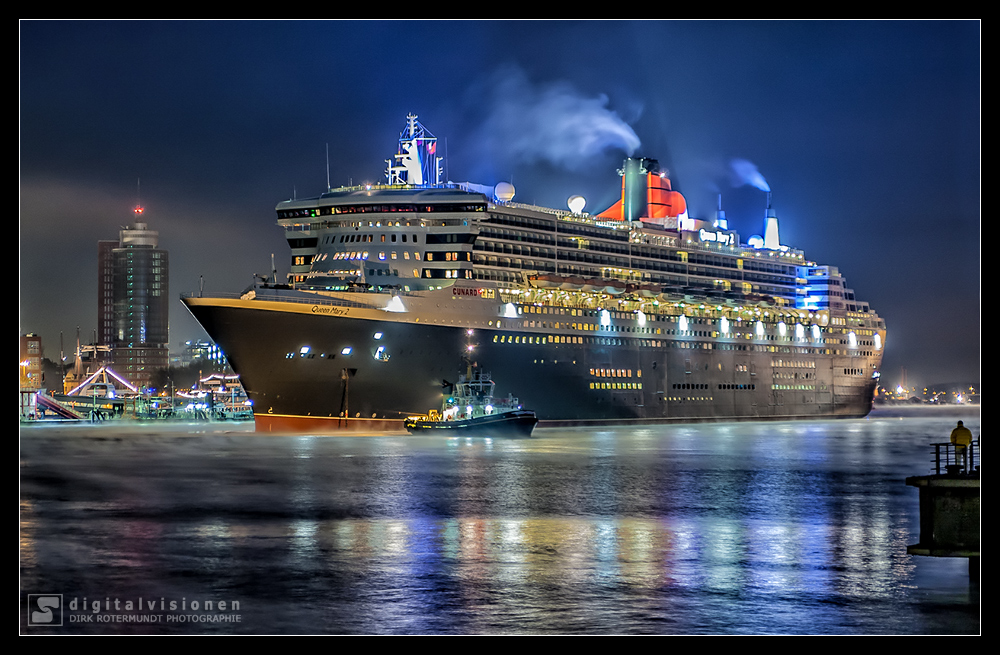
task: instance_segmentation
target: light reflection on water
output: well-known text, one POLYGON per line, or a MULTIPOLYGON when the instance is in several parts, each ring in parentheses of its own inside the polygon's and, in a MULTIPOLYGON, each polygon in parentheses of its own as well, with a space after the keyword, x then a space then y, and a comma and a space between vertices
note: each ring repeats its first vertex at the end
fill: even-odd
MULTIPOLYGON (((819 422, 682 425, 621 430, 544 430, 528 441, 392 436, 350 437, 262 436, 240 431, 187 433, 143 426, 96 429, 31 428, 21 433, 22 488, 21 537, 22 593, 62 593, 66 597, 223 597, 241 600, 242 623, 234 625, 70 625, 63 632, 426 633, 896 634, 979 633, 978 589, 970 590, 965 560, 909 557, 905 546, 918 542, 917 491, 903 485, 903 477, 928 472, 927 442, 944 440, 954 423, 950 416, 819 422)), ((962 418, 979 434, 979 416, 962 418)))

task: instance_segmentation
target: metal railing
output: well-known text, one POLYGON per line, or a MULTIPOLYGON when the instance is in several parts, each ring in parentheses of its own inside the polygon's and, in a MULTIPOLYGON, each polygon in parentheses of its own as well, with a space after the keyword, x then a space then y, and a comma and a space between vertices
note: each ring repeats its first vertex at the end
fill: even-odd
MULTIPOLYGON (((308 296, 304 295, 300 296, 273 294, 266 289, 262 291, 257 290, 254 300, 313 305, 342 306, 369 309, 380 309, 377 304, 359 302, 337 297, 326 296, 321 293, 316 293, 308 296)), ((215 292, 203 295, 198 292, 182 292, 180 298, 195 298, 242 299, 244 294, 224 292, 215 292)), ((394 291, 392 295, 406 296, 415 295, 411 292, 394 291)), ((370 293, 363 291, 346 291, 342 293, 370 293)))
POLYGON ((973 440, 970 445, 966 446, 959 445, 948 442, 931 444, 934 448, 934 458, 933 462, 935 475, 964 475, 977 474, 981 463, 981 456, 978 440, 973 440))

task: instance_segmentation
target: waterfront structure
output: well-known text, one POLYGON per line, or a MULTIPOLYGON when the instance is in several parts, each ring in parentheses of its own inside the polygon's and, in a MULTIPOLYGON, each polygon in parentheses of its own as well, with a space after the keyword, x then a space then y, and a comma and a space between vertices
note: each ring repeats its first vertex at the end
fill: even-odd
POLYGON ((148 225, 140 219, 142 208, 137 206, 135 224, 120 229, 118 241, 100 241, 98 247, 99 260, 98 271, 98 345, 110 347, 113 368, 136 386, 148 385, 154 371, 168 365, 169 261, 167 252, 158 248, 158 232, 148 229, 148 225))
POLYGON ((19 389, 28 390, 36 391, 42 388, 42 360, 43 354, 40 335, 29 333, 21 336, 20 341, 19 372, 19 389))
POLYGON ((194 363, 204 364, 214 369, 225 370, 227 366, 222 352, 218 345, 212 342, 201 340, 189 340, 184 343, 181 353, 173 359, 172 365, 181 366, 188 366, 194 363))
POLYGON ((575 201, 567 211, 515 203, 511 184, 441 183, 435 138, 411 115, 394 158, 388 161, 387 184, 332 189, 316 198, 280 202, 275 209, 291 250, 290 284, 261 283, 231 297, 185 297, 183 301, 223 350, 251 398, 259 429, 321 429, 399 427, 403 418, 440 403, 441 389, 454 379, 467 341, 475 344, 474 359, 537 413, 542 425, 864 416, 871 410, 886 334, 884 321, 851 291, 837 267, 810 262, 802 251, 780 244, 776 211, 767 206, 763 235, 742 242, 720 211, 714 220, 696 220, 655 160, 628 158, 621 169, 622 200, 598 215, 585 214, 575 201))

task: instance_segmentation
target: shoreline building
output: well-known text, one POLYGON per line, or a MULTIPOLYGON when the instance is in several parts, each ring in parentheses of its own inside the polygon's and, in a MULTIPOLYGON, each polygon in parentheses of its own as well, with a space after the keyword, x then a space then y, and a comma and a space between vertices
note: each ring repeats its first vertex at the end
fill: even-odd
MULTIPOLYGON (((148 386, 155 371, 168 366, 168 316, 169 300, 168 277, 169 266, 168 253, 158 248, 158 232, 150 230, 145 222, 136 220, 132 226, 121 228, 118 241, 106 240, 99 241, 98 329, 98 345, 111 346, 111 364, 113 369, 136 386, 148 386)), ((142 211, 142 207, 136 207, 137 219, 142 211)))
POLYGON ((43 353, 40 336, 34 333, 22 334, 20 340, 20 350, 19 367, 20 375, 19 388, 37 391, 42 388, 43 379, 42 368, 42 361, 43 353))

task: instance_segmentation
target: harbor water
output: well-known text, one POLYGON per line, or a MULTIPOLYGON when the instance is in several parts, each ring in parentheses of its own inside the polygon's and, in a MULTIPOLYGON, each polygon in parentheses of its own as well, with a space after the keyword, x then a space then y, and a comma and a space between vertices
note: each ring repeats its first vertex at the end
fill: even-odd
POLYGON ((945 441, 958 418, 980 435, 979 409, 958 413, 878 412, 863 420, 675 425, 620 429, 537 429, 532 439, 418 437, 401 434, 360 436, 258 435, 250 424, 25 426, 20 433, 20 547, 21 633, 29 634, 979 634, 979 585, 969 581, 968 560, 909 556, 906 547, 919 541, 918 494, 903 478, 931 472, 931 443, 945 441))

